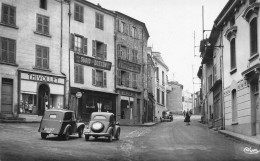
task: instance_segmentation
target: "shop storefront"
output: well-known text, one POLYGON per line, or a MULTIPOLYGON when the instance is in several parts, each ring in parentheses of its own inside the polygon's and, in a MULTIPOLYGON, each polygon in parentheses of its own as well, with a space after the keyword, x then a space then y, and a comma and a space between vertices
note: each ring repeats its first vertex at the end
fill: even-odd
POLYGON ((19 108, 18 112, 21 114, 43 115, 45 110, 48 109, 54 109, 52 108, 60 109, 64 108, 65 94, 64 96, 65 90, 65 84, 66 80, 65 76, 59 75, 54 75, 45 73, 31 72, 33 71, 18 70, 19 74, 18 96, 19 104, 19 108))
POLYGON ((71 87, 72 97, 76 98, 77 100, 74 102, 78 102, 78 106, 72 110, 78 111, 77 112, 77 117, 83 121, 88 122, 90 118, 92 112, 110 112, 116 114, 116 98, 117 94, 113 93, 103 92, 99 91, 95 91, 83 89, 76 88, 72 87, 72 89, 71 87), (83 93, 81 98, 78 98, 74 97, 78 91, 79 92, 83 93))

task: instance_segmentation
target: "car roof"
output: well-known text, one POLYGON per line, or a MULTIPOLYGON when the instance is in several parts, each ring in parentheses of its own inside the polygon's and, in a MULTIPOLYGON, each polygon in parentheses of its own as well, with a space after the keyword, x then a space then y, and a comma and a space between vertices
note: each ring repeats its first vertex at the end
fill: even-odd
POLYGON ((93 111, 92 116, 99 115, 108 116, 115 115, 113 113, 107 112, 94 112, 93 111))
POLYGON ((73 110, 61 109, 49 109, 45 111, 52 112, 64 112, 62 113, 69 112, 75 112, 73 110))

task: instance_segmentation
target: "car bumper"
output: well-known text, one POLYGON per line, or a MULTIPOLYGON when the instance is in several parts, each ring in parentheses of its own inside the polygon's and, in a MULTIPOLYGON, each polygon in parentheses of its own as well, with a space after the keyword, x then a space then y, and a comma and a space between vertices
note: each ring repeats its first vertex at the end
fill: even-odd
POLYGON ((97 137, 103 136, 107 137, 111 134, 107 133, 93 133, 89 132, 91 133, 84 133, 85 136, 95 136, 93 137, 97 136, 99 136, 97 137))

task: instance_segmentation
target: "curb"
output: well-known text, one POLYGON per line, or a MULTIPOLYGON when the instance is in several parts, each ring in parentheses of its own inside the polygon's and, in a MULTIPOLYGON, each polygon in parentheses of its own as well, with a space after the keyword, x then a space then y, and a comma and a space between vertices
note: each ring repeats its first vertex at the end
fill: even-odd
POLYGON ((160 122, 155 122, 152 124, 132 124, 134 125, 126 124, 119 124, 119 126, 127 126, 140 127, 150 127, 158 124, 160 122))
POLYGON ((40 121, 33 121, 19 120, 0 120, 0 123, 40 123, 40 121))
POLYGON ((260 140, 253 138, 249 136, 241 135, 243 134, 238 134, 231 132, 224 130, 220 130, 217 132, 225 136, 231 137, 239 141, 250 144, 254 146, 260 147, 260 140))

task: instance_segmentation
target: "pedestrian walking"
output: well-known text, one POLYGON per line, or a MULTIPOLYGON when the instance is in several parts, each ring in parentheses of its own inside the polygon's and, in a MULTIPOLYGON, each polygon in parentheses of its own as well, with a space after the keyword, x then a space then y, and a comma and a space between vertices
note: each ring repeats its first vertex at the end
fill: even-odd
POLYGON ((190 120, 191 114, 190 110, 187 110, 187 112, 185 112, 185 117, 184 122, 186 122, 186 125, 190 125, 190 120))

